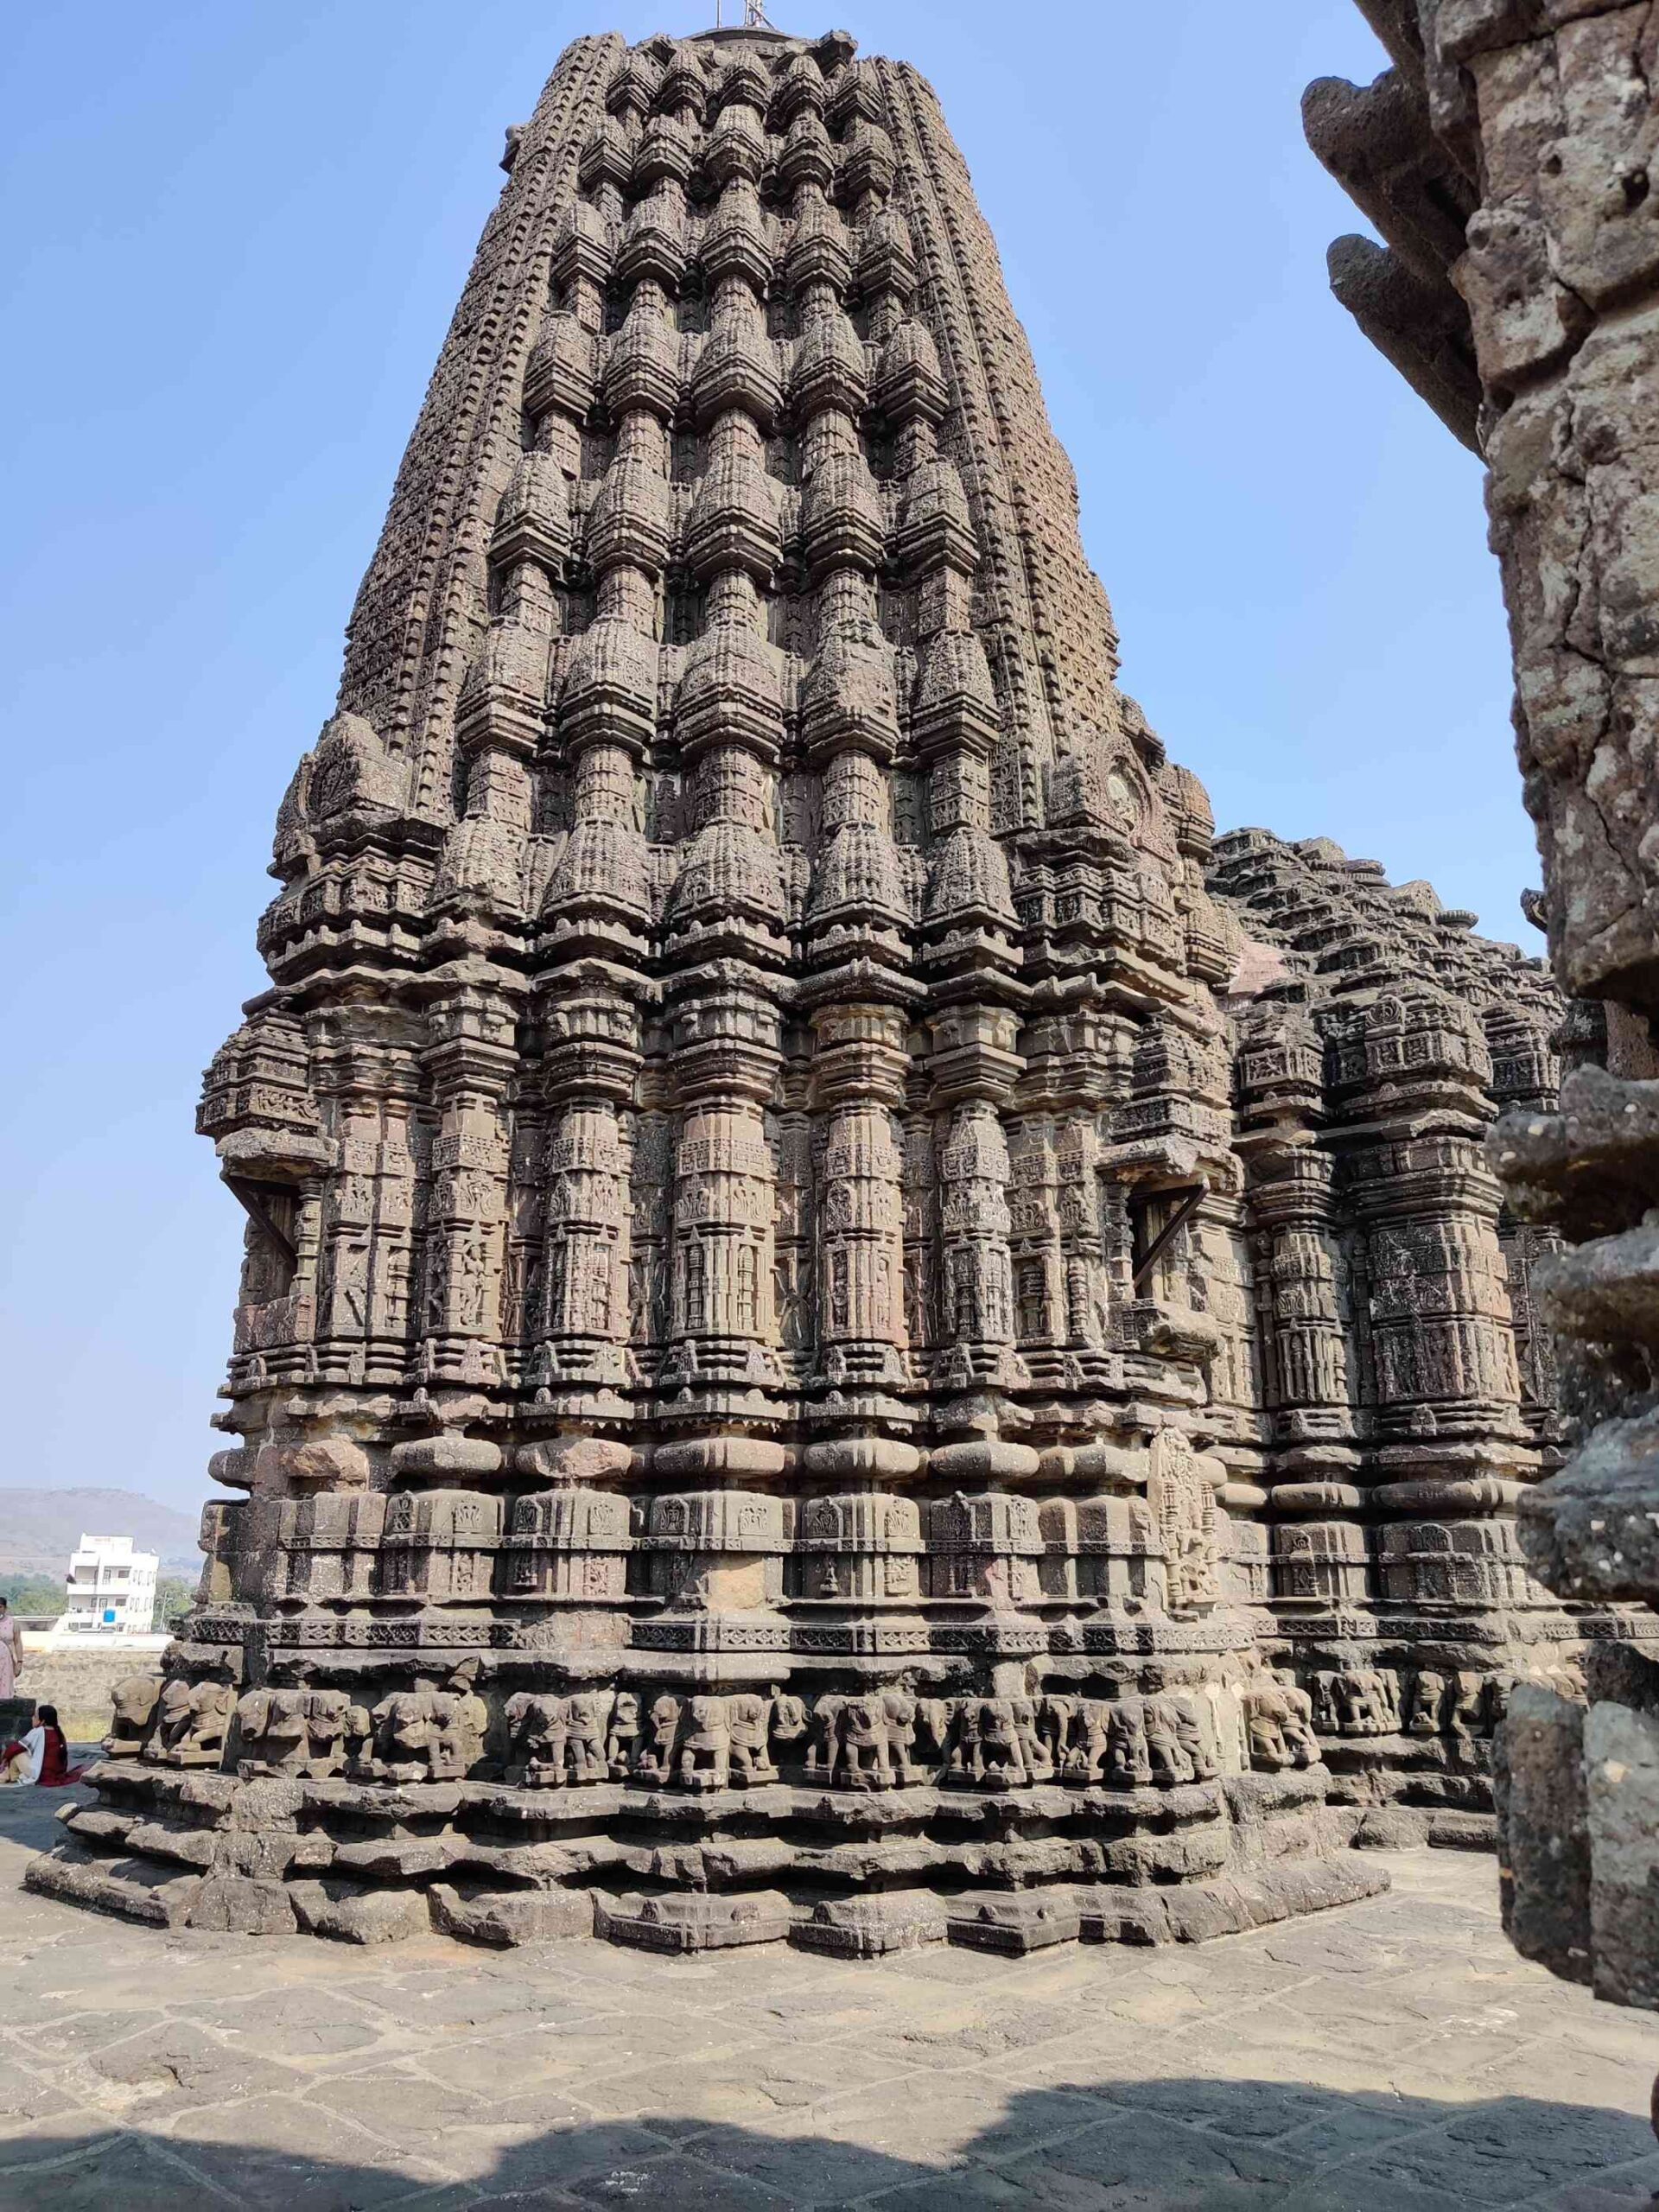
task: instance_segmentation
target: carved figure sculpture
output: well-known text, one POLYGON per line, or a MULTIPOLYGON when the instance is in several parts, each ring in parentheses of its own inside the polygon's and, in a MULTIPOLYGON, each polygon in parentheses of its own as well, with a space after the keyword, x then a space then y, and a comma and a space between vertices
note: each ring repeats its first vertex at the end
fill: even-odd
POLYGON ((888 1691, 883 1694, 884 1756, 890 1778, 896 1783, 906 1783, 914 1777, 913 1758, 918 1731, 917 1700, 905 1691, 888 1691))
POLYGON ((952 1707, 948 1700, 923 1697, 915 1700, 915 1739, 912 1755, 916 1770, 927 1778, 936 1779, 950 1759, 953 1719, 952 1707))
POLYGON ((675 1755, 682 1711, 680 1700, 666 1692, 652 1700, 640 1738, 634 1771, 637 1778, 664 1785, 674 1778, 675 1755))
POLYGON ((1048 1772, 1062 1777, 1070 1767, 1073 1749, 1073 1734, 1078 1710, 1078 1701, 1069 1697, 1051 1695, 1043 1699, 1038 1707, 1037 1725, 1048 1772))
POLYGON ((292 1774, 321 1780, 339 1772, 345 1760, 353 1702, 346 1691, 279 1689, 248 1693, 235 1707, 239 1747, 238 1770, 245 1775, 292 1774))
POLYGON ((194 1684, 175 1676, 164 1683, 156 1709, 156 1728, 145 1757, 158 1763, 180 1766, 219 1766, 224 1753, 226 1738, 236 1707, 236 1692, 227 1685, 209 1681, 194 1684))
POLYGON ((1402 1723, 1407 1733, 1426 1738, 1437 1736, 1440 1732, 1447 1688, 1446 1676, 1432 1669, 1420 1669, 1411 1680, 1402 1723))
POLYGON ((730 1782, 733 1787, 741 1788, 777 1780, 777 1770, 772 1760, 769 1741, 773 1704, 769 1695, 740 1692, 725 1700, 728 1737, 730 1782))
POLYGON ((834 1693, 821 1693, 815 1698, 809 1717, 804 1765, 807 1778, 827 1783, 833 1779, 840 1759, 840 1719, 846 1700, 834 1693))
POLYGON ((969 1771, 976 1784, 982 1789, 1000 1790, 1022 1786, 1031 1779, 1025 1756, 1025 1745, 1014 1700, 993 1698, 978 1702, 973 1752, 969 1771))
POLYGON ((1195 1753, 1196 1725, 1179 1698, 1162 1694, 1141 1701, 1147 1755, 1153 1782, 1165 1786, 1194 1780, 1198 1767, 1195 1753))
POLYGON ((1446 1731, 1465 1759, 1471 1758, 1475 1739, 1491 1732, 1495 1707, 1499 1703, 1497 1680, 1470 1670, 1459 1670, 1452 1679, 1450 1695, 1444 1705, 1446 1731))
POLYGON ((610 1690, 590 1690, 576 1694, 569 1701, 569 1720, 565 1754, 569 1781, 578 1783, 594 1783, 608 1777, 607 1739, 613 1699, 610 1690))
POLYGON ((810 1725, 805 1702, 798 1695, 774 1688, 771 1693, 771 1735, 775 1741, 787 1747, 791 1757, 806 1739, 810 1725))
POLYGON ((1264 1670, 1250 1681, 1241 1692, 1246 1719, 1249 1764, 1257 1770, 1268 1771, 1317 1764, 1320 1755, 1311 1722, 1311 1701, 1291 1683, 1264 1670))
POLYGON ((469 1777, 481 1764, 488 1722, 487 1707, 472 1690, 470 1671, 459 1669, 443 1690, 427 1684, 390 1694, 370 1710, 366 1742, 353 1766, 362 1779, 397 1783, 455 1780, 469 1777))
POLYGON ((840 1710, 839 1720, 840 1758, 835 1777, 841 1787, 854 1789, 879 1789, 887 1787, 894 1778, 889 1761, 888 1722, 884 1701, 878 1696, 849 1698, 840 1710))
POLYGON ((113 1710, 111 1732, 103 1740, 102 1748, 105 1757, 118 1759, 137 1758, 142 1751, 149 1732, 162 1686, 159 1676, 134 1674, 118 1680, 111 1692, 113 1710))
POLYGON ((1381 1670, 1367 1668, 1347 1668, 1336 1672, 1331 1687, 1338 1726, 1342 1734, 1377 1735, 1388 1733, 1399 1726, 1399 1709, 1391 1681, 1381 1670))
POLYGON ((1112 1700, 1104 1707, 1107 1738, 1104 1777, 1118 1786, 1139 1786, 1151 1782, 1154 1777, 1153 1751, 1147 1726, 1146 1704, 1141 1699, 1130 1696, 1112 1700))
MULTIPOLYGON (((1081 1786, 1107 1779, 1113 1754, 1111 1707, 1107 1700, 1091 1698, 1080 1700, 1075 1718, 1072 1748, 1068 1758, 1064 1777, 1068 1783, 1081 1786)), ((1129 1765, 1136 1764, 1131 1748, 1129 1765)))
POLYGON ((693 1696, 687 1703, 677 1749, 677 1778, 681 1787, 693 1790, 714 1790, 727 1788, 730 1778, 731 1741, 726 1700, 714 1695, 693 1696))
POLYGON ((611 1780, 625 1781, 634 1762, 640 1733, 640 1704, 638 1694, 630 1689, 619 1690, 613 1705, 605 1746, 606 1764, 611 1780))

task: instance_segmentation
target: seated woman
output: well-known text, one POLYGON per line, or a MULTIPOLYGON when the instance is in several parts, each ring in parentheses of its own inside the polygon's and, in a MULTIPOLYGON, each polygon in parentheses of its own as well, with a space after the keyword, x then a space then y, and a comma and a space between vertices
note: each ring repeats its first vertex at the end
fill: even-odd
POLYGON ((35 1725, 21 1739, 0 1747, 0 1783, 62 1787, 78 1781, 84 1769, 68 1766, 67 1743, 60 1726, 56 1708, 48 1703, 35 1708, 35 1725))

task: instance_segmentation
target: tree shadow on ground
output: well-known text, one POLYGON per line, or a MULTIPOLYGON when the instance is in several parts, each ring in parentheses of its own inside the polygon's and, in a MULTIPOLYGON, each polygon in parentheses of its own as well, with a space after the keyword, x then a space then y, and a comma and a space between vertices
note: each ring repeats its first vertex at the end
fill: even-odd
MULTIPOLYGON (((460 2212, 462 2207, 629 2207, 632 2212, 749 2212, 878 2202, 887 2212, 971 2212, 994 2207, 1056 2208, 1056 2212, 1467 2212, 1471 2206, 1525 2206, 1538 2212, 1639 2212, 1659 2177, 1654 2137, 1643 2121, 1611 2109, 1514 2096, 1460 2103, 1269 2081, 1180 2077, 1115 2079, 1013 2090, 988 2110, 983 2076, 962 2075, 919 2084, 895 2079, 842 2101, 836 2119, 794 2130, 783 2112, 773 2133, 694 2118, 571 2121, 478 2153, 475 2145, 512 2133, 500 2106, 480 2105, 477 2123, 422 2145, 472 2181, 438 2183, 425 2159, 390 2149, 374 2164, 354 2131, 349 2156, 334 2112, 287 2095, 216 2108, 162 2136, 119 2127, 77 2135, 46 2121, 35 2135, 0 2143, 0 2205, 7 2212, 168 2212, 226 2204, 289 2212, 460 2212)), ((512 2097, 510 2059, 504 2059, 503 2099, 512 2097)))

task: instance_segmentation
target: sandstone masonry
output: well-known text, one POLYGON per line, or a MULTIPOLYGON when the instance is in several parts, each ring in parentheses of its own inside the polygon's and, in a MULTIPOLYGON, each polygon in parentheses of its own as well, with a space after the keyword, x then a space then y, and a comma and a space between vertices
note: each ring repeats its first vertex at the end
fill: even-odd
MULTIPOLYGON (((1656 26, 1649 6, 1598 0, 1361 0, 1395 65, 1366 89, 1328 80, 1310 87, 1305 110, 1311 142, 1389 243, 1342 239, 1332 250, 1332 282, 1363 327, 1488 466, 1488 508, 1511 623, 1518 757, 1545 866, 1540 912, 1580 1048, 1554 1113, 1523 1110, 1498 1125, 1491 1148, 1514 1216, 1564 1243, 1535 1272, 1536 1310, 1557 1338, 1573 1451, 1565 1467, 1522 1503, 1523 1546, 1542 1580, 1579 1605, 1653 1599, 1659 1590, 1654 1283, 1659 1086, 1651 1021, 1659 1007, 1659 814, 1654 785, 1659 589, 1659 205, 1650 190, 1656 26)), ((1532 1684, 1517 1693, 1500 1748, 1506 1906, 1518 1947, 1615 2000, 1659 2006, 1659 1669, 1625 1640, 1592 1648, 1584 1695, 1532 1684)))
POLYGON ((201 1591, 161 1686, 123 1684, 97 1793, 31 1885, 139 1918, 379 1940, 429 1926, 501 1943, 583 1929, 665 1949, 777 1940, 860 1956, 945 1937, 1006 1952, 1070 1938, 1192 1938, 1361 1895, 1386 1878, 1348 1843, 1489 1836, 1491 1731, 1518 1671, 1561 1681, 1606 1610, 1570 1614, 1526 1569, 1514 1511, 1560 1451, 1551 1357, 1533 1321, 1532 1274, 1551 1240, 1504 1211, 1481 1141, 1501 1109, 1550 1111, 1564 1008, 1541 966, 1329 844, 1214 833, 1205 796, 1116 685, 1113 620, 1078 543, 1076 494, 962 161, 925 84, 907 66, 755 30, 571 46, 521 130, 353 616, 340 704, 283 803, 261 944, 272 981, 208 1071, 200 1118, 249 1227, 201 1591))

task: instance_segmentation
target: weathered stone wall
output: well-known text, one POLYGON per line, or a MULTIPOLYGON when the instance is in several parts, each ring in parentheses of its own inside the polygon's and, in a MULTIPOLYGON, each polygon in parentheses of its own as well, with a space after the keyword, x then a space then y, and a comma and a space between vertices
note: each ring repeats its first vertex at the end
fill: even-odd
MULTIPOLYGON (((1371 335, 1487 461, 1491 542, 1501 563, 1515 663, 1516 749, 1545 868, 1540 910, 1563 990, 1594 1003, 1577 1026, 1589 1052, 1565 1080, 1559 1112, 1513 1115, 1495 1130, 1491 1150, 1513 1212, 1563 1240, 1534 1274, 1538 1311, 1558 1336, 1575 1448, 1565 1468, 1522 1502, 1522 1539, 1539 1575, 1563 1597, 1603 1605, 1659 1597, 1659 1397, 1654 1368, 1659 1106, 1651 1020, 1659 1008, 1659 197, 1651 191, 1659 25, 1647 0, 1361 0, 1396 66, 1367 90, 1327 81, 1309 89, 1309 139, 1389 241, 1387 251, 1350 239, 1332 248, 1332 281, 1371 335)), ((1508 1912, 1517 1944, 1605 1995, 1648 2005, 1658 2001, 1659 1764, 1653 1754, 1659 1674, 1617 1641, 1592 1650, 1586 1703, 1528 1691, 1500 1748, 1508 1912)))
POLYGON ((137 1675, 161 1677, 162 1649, 160 1645, 135 1651, 80 1651, 48 1647, 41 1639, 26 1638, 26 1666, 17 1688, 35 1702, 55 1705, 67 1735, 83 1741, 102 1737, 108 1726, 113 1688, 118 1681, 137 1675))

